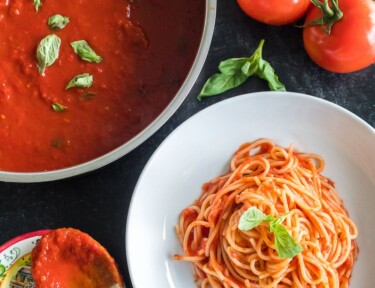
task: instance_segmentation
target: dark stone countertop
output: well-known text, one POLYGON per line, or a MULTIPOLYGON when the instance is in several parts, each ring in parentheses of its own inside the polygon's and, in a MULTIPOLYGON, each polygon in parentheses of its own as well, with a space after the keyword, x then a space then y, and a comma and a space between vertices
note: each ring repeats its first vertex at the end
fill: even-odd
POLYGON ((325 71, 314 64, 304 50, 302 40, 302 30, 291 25, 280 27, 268 26, 254 21, 246 16, 238 7, 236 1, 218 1, 217 16, 213 40, 205 65, 195 85, 182 105, 166 124, 149 139, 126 156, 102 168, 84 175, 52 182, 28 184, 0 183, 0 244, 20 234, 41 229, 64 227, 74 227, 85 231, 105 246, 116 259, 123 274, 127 288, 131 286, 126 263, 125 246, 125 228, 128 209, 134 187, 144 166, 154 151, 169 134, 181 123, 197 112, 215 103, 239 94, 268 90, 267 84, 262 80, 255 78, 250 79, 242 86, 216 97, 212 97, 198 103, 196 97, 206 79, 215 72, 220 61, 224 59, 251 55, 258 45, 261 38, 266 40, 262 56, 272 64, 288 90, 313 95, 335 103, 351 111, 375 127, 375 65, 355 73, 345 74, 336 74, 325 71))

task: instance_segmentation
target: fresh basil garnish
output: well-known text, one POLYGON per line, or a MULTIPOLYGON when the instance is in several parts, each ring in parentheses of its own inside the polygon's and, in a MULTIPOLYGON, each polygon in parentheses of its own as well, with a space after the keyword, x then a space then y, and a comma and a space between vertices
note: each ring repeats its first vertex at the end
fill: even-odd
POLYGON ((42 5, 41 0, 33 0, 34 6, 37 12, 39 11, 39 9, 42 5))
POLYGON ((74 87, 78 87, 85 88, 90 87, 93 83, 93 76, 87 73, 83 73, 74 77, 66 86, 65 89, 68 89, 74 87))
POLYGON ((280 224, 274 224, 271 220, 270 225, 270 232, 273 232, 274 234, 275 247, 278 254, 280 258, 284 259, 287 258, 292 258, 302 251, 303 251, 302 247, 295 242, 295 241, 284 226, 280 224))
POLYGON ((95 53, 95 52, 85 40, 79 40, 72 42, 71 45, 75 52, 81 59, 85 61, 98 63, 102 61, 104 59, 95 53))
POLYGON ((256 76, 267 81, 270 89, 274 91, 285 91, 285 86, 278 80, 278 76, 275 74, 274 70, 270 64, 262 58, 262 52, 264 41, 262 38, 258 47, 252 56, 240 58, 233 58, 225 60, 220 63, 218 68, 219 72, 215 74, 207 80, 197 98, 199 101, 204 97, 217 95, 234 88, 242 84, 251 76, 256 76))
POLYGON ((270 63, 262 59, 259 59, 258 65, 258 69, 256 73, 258 77, 267 81, 269 86, 270 90, 275 91, 286 91, 285 87, 279 80, 273 68, 270 63))
POLYGON ((45 38, 41 40, 37 48, 37 51, 36 56, 38 61, 39 71, 40 73, 44 73, 46 67, 48 67, 52 65, 57 59, 59 55, 59 51, 61 43, 61 41, 59 37, 54 34, 52 34, 45 37, 45 38))
POLYGON ((80 95, 79 98, 79 99, 83 101, 88 100, 89 100, 93 99, 96 95, 96 93, 91 91, 86 91, 80 95))
POLYGON ((55 14, 55 15, 50 16, 47 23, 50 28, 56 30, 60 30, 64 28, 70 21, 70 18, 59 14, 55 14))
POLYGON ((267 220, 268 218, 263 212, 258 209, 254 207, 251 207, 241 215, 240 220, 238 226, 239 229, 245 231, 250 230, 256 227, 267 220))
POLYGON ((244 231, 250 230, 265 222, 269 222, 269 231, 274 233, 275 248, 280 258, 292 258, 302 251, 303 251, 302 247, 296 243, 285 227, 281 224, 288 214, 275 218, 270 215, 267 216, 261 211, 255 207, 251 207, 241 215, 238 226, 238 229, 244 231))
POLYGON ((62 105, 58 103, 53 103, 52 106, 53 110, 57 112, 61 112, 66 110, 67 108, 67 107, 62 105))

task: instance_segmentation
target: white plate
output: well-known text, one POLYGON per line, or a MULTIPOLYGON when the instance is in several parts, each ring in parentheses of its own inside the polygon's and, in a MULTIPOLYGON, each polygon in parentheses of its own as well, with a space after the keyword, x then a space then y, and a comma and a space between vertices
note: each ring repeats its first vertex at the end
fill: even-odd
POLYGON ((128 266, 134 287, 158 287, 195 288, 192 264, 173 260, 172 255, 182 252, 174 230, 180 211, 195 200, 200 194, 203 183, 227 171, 229 159, 241 143, 263 137, 271 138, 277 143, 287 147, 292 142, 300 152, 312 152, 322 155, 326 160, 326 167, 323 174, 333 180, 352 218, 359 228, 359 256, 353 272, 351 287, 372 288, 375 282, 375 273, 373 273, 373 259, 375 255, 375 130, 357 116, 336 105, 318 98, 301 94, 291 93, 263 92, 238 96, 214 105, 193 116, 179 127, 160 145, 147 164, 136 186, 128 214, 126 240, 128 266))

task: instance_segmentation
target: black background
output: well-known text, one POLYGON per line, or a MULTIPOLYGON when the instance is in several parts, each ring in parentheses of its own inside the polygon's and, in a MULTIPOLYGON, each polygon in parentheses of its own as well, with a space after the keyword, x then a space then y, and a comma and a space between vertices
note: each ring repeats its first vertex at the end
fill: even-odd
POLYGON ((265 39, 263 57, 272 64, 288 91, 305 93, 331 101, 351 111, 375 127, 375 64, 356 73, 344 74, 336 74, 325 71, 314 64, 303 49, 302 30, 291 25, 279 27, 265 25, 252 20, 243 13, 234 0, 218 0, 215 30, 210 50, 203 69, 195 85, 182 105, 170 120, 155 134, 144 143, 127 155, 109 165, 90 173, 68 179, 53 182, 29 184, 0 183, 0 244, 20 234, 41 229, 52 229, 62 227, 74 227, 86 232, 103 244, 116 259, 123 274, 127 288, 131 286, 127 268, 125 250, 125 227, 128 209, 134 187, 145 164, 155 150, 168 135, 180 124, 194 114, 203 109, 226 98, 245 93, 268 90, 267 84, 262 80, 255 78, 250 79, 242 86, 216 97, 208 98, 201 102, 196 101, 196 97, 207 78, 216 72, 219 62, 224 59, 251 55, 258 45, 261 39, 265 39))

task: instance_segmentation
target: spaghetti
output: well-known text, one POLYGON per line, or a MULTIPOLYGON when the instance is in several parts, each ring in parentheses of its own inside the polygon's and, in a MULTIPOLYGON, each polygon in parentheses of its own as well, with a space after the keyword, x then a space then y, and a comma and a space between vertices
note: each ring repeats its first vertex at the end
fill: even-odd
POLYGON ((341 199, 335 189, 332 181, 320 174, 325 166, 324 159, 320 155, 299 153, 293 150, 293 146, 285 148, 276 145, 270 139, 260 139, 253 142, 245 143, 239 147, 231 161, 230 172, 203 185, 201 195, 193 204, 182 211, 176 231, 183 248, 184 255, 174 255, 174 259, 192 261, 200 287, 240 287, 260 287, 265 288, 278 287, 282 288, 291 287, 341 288, 348 287, 354 263, 357 257, 358 249, 355 240, 357 236, 357 228, 350 219, 341 199), (239 230, 238 226, 241 215, 252 206, 266 214, 276 218, 286 214, 283 224, 288 232, 303 250, 294 257, 284 259, 280 258, 275 249, 274 236, 270 231, 267 223, 263 223, 248 231, 239 230))

